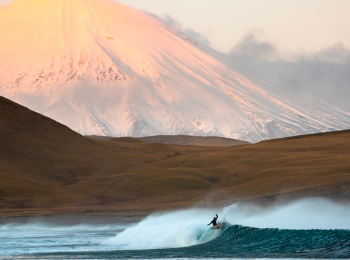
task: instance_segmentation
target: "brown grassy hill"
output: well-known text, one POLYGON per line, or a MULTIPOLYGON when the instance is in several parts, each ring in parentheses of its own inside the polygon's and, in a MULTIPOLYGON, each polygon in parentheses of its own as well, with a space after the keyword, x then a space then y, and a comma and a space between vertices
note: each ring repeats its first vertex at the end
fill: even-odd
POLYGON ((189 206, 196 203, 203 206, 210 206, 213 201, 228 202, 241 200, 270 201, 278 200, 283 201, 306 196, 320 196, 346 201, 350 196, 350 131, 346 131, 267 141, 243 146, 220 147, 177 146, 158 143, 145 143, 128 138, 118 141, 100 140, 84 137, 56 122, 8 100, 0 97, 0 215, 21 214, 49 214, 62 212, 79 213, 123 212, 128 213, 143 212, 189 206))
POLYGON ((93 139, 106 140, 110 140, 116 138, 111 136, 106 136, 92 135, 86 135, 86 137, 93 138, 93 139))
POLYGON ((109 139, 109 140, 114 142, 129 143, 145 143, 145 142, 137 138, 127 137, 119 137, 121 138, 117 138, 109 139))
POLYGON ((250 143, 245 141, 213 136, 199 136, 177 135, 163 135, 143 137, 134 138, 126 137, 116 138, 108 136, 98 136, 94 135, 92 136, 86 136, 91 138, 103 140, 110 140, 122 142, 137 142, 137 140, 141 140, 148 143, 160 143, 172 145, 183 145, 206 146, 229 146, 246 145, 250 143))
POLYGON ((249 144, 249 142, 238 140, 227 138, 211 136, 198 136, 176 135, 157 135, 159 136, 140 137, 139 139, 148 143, 161 143, 173 145, 184 145, 207 146, 231 146, 244 145, 249 144))

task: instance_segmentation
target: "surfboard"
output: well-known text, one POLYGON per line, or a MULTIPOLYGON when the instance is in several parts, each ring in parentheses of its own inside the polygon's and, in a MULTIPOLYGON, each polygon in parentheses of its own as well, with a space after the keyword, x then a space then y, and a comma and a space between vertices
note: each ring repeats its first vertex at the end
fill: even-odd
POLYGON ((223 229, 226 224, 225 222, 221 223, 222 222, 219 223, 215 226, 212 227, 213 230, 223 229))

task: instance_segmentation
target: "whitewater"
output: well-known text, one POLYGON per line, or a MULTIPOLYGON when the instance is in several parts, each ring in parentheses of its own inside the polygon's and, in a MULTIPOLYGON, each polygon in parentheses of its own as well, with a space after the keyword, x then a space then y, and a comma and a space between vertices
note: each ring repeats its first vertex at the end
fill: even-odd
POLYGON ((115 223, 111 224, 95 224, 59 225, 43 221, 37 222, 0 224, 0 259, 136 259, 146 259, 193 258, 197 259, 218 258, 318 258, 350 258, 350 207, 322 199, 307 199, 287 205, 273 207, 268 209, 250 205, 236 204, 220 209, 202 209, 194 208, 172 212, 153 214, 138 223, 130 224, 115 223), (224 221, 230 224, 223 230, 215 231, 206 226, 217 212, 220 221, 224 221))

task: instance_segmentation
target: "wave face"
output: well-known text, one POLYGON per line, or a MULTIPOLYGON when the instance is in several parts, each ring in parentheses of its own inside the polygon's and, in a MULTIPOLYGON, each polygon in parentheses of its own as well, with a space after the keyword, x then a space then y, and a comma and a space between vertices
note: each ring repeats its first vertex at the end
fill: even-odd
POLYGON ((350 230, 298 230, 262 229, 234 225, 229 227, 218 237, 206 243, 188 247, 168 249, 136 250, 121 250, 90 252, 70 252, 47 254, 39 254, 31 255, 32 258, 77 259, 85 258, 106 259, 149 259, 160 258, 164 259, 169 258, 328 258, 337 259, 350 257, 350 230))
POLYGON ((194 247, 193 249, 198 252, 198 256, 233 257, 252 257, 295 258, 346 258, 350 257, 350 231, 346 230, 292 230, 266 229, 252 228, 235 225, 230 227, 219 237, 208 243, 194 247))
POLYGON ((156 250, 152 250, 145 252, 122 252, 125 254, 130 254, 134 257, 146 254, 146 257, 154 257, 160 253, 165 257, 197 257, 240 258, 335 258, 350 258, 350 231, 346 230, 293 230, 263 229, 246 227, 235 225, 228 228, 222 235, 207 243, 195 246, 185 248, 177 249, 156 250))

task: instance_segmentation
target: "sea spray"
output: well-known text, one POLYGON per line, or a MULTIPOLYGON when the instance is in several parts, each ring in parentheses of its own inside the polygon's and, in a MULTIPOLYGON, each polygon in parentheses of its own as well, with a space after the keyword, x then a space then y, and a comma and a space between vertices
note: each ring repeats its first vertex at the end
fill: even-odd
MULTIPOLYGON (((212 220, 216 213, 220 214, 222 212, 217 212, 213 210, 191 209, 168 213, 152 215, 148 217, 137 225, 129 228, 119 234, 114 238, 107 240, 106 243, 118 247, 118 249, 139 249, 172 248, 185 247, 207 242, 219 236, 222 232, 222 230, 213 230, 206 225, 212 220)), ((219 219, 219 221, 224 218, 219 219)))
POLYGON ((228 207, 224 208, 223 212, 225 213, 229 222, 245 226, 260 228, 298 229, 350 229, 350 205, 339 204, 326 199, 316 198, 310 198, 283 205, 276 206, 269 208, 264 208, 254 205, 250 205, 234 204, 228 207))

